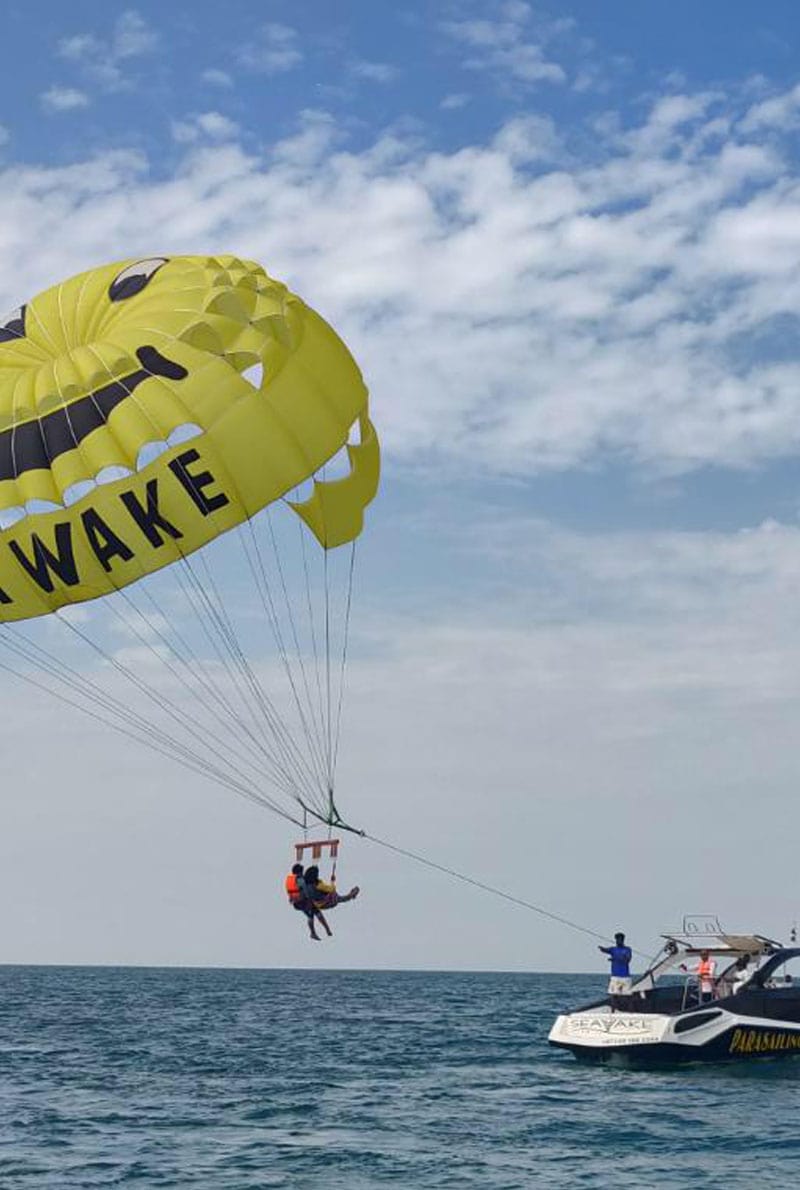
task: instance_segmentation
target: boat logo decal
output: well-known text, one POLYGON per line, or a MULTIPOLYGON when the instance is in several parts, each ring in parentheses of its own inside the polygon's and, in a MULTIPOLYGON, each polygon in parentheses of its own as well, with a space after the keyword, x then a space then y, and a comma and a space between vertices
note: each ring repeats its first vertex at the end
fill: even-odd
POLYGON ((734 1054, 765 1053, 800 1050, 800 1032, 795 1033, 783 1030, 768 1031, 754 1028, 735 1028, 732 1034, 729 1046, 729 1053, 734 1054))
POLYGON ((640 1017, 626 1017, 615 1015, 601 1016, 572 1017, 569 1021, 569 1030, 575 1032, 597 1032, 606 1034, 617 1033, 643 1033, 651 1031, 651 1023, 647 1020, 640 1017))

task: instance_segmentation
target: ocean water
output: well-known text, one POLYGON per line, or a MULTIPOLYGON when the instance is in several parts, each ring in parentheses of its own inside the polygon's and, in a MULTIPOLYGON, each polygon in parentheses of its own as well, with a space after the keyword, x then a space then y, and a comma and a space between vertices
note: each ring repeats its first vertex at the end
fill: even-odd
POLYGON ((57 1190, 115 1186, 202 1188, 208 1190, 291 1187, 303 1190, 364 1190, 375 1187, 502 1190, 531 1187, 795 1186, 800 1155, 800 1060, 766 1060, 736 1067, 696 1067, 653 1073, 584 1066, 546 1045, 546 1033, 557 1009, 592 997, 603 985, 597 977, 546 975, 13 967, 0 967, 0 1187, 4 1190, 57 1190))

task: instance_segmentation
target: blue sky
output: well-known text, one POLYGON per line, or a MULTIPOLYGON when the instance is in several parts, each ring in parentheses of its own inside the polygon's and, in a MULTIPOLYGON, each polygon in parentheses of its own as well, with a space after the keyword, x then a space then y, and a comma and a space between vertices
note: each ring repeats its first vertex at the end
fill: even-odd
POLYGON ((745 5, 709 0, 700 11, 687 1, 665 9, 624 3, 584 4, 526 11, 524 5, 447 2, 389 7, 364 3, 240 3, 164 5, 37 4, 8 10, 5 23, 16 52, 0 84, 3 105, 17 158, 53 162, 79 159, 88 149, 123 143, 154 146, 169 140, 169 124, 181 114, 213 109, 238 122, 261 145, 288 134, 302 109, 320 106, 344 122, 354 144, 363 144, 390 123, 419 121, 418 133, 430 145, 450 149, 485 138, 512 113, 534 110, 552 115, 580 137, 582 120, 605 108, 617 110, 624 123, 635 124, 648 100, 665 89, 727 87, 737 90, 759 76, 772 87, 792 86, 797 47, 796 11, 791 3, 775 2, 765 14, 745 5), (60 90, 62 110, 73 112, 68 123, 42 120, 42 95, 60 90), (481 40, 480 22, 497 30, 494 47, 481 40), (543 67, 539 78, 532 61, 543 67))
MULTIPOLYGON (((0 299, 11 307, 58 278, 118 257, 229 250, 259 260, 333 322, 363 365, 384 450, 384 484, 360 551, 354 654, 342 752, 343 801, 378 834, 423 851, 583 921, 615 928, 620 905, 643 942, 686 910, 714 910, 736 926, 780 933, 799 910, 783 876, 793 863, 800 640, 796 611, 800 558, 798 451, 800 248, 798 17, 796 5, 576 3, 544 8, 518 0, 402 4, 22 4, 6 13, 7 62, 0 84, 0 299), (710 839, 722 864, 768 827, 753 821, 754 794, 780 832, 771 855, 747 858, 759 895, 751 906, 737 881, 703 879, 710 839), (607 860, 607 838, 618 838, 624 860, 607 860)), ((4 799, 1 859, 10 898, 38 848, 52 871, 12 941, 14 959, 265 962, 255 904, 265 900, 263 869, 283 865, 287 837, 219 796, 125 753, 96 737, 97 774, 75 780, 68 803, 53 794, 46 756, 31 775, 27 806, 4 799), (90 891, 116 879, 130 899, 130 937, 121 945, 90 891), (84 889, 58 843, 69 824, 81 869, 96 874, 84 889), (192 897, 171 894, 175 860, 192 897), (54 886, 67 898, 63 921, 51 916, 54 886), (138 885, 141 861, 152 874, 143 900, 138 885), (152 824, 137 835, 135 804, 152 824)), ((479 956, 462 920, 463 894, 363 849, 353 862, 375 886, 329 964, 585 967, 584 949, 534 921, 524 955, 516 944, 519 922, 489 902, 469 906, 490 936, 479 956), (425 923, 432 895, 446 926, 435 935, 425 923)), ((268 902, 273 962, 309 962, 277 905, 268 902)), ((30 730, 65 731, 62 718, 32 702, 20 711, 30 730)))

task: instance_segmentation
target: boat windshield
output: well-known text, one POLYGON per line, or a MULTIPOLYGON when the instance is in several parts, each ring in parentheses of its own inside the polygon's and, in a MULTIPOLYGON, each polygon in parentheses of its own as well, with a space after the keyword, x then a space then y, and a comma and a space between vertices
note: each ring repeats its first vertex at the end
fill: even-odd
POLYGON ((762 985, 757 976, 754 982, 768 989, 778 989, 790 987, 800 990, 800 955, 796 954, 772 966, 766 974, 762 985))

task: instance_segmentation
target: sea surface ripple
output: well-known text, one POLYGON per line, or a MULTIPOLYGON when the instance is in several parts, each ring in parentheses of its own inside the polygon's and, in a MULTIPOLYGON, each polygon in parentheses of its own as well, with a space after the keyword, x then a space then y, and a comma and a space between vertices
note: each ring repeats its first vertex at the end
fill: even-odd
POLYGON ((588 976, 406 972, 329 972, 0 966, 0 1186, 5 1190, 61 1190, 128 1185, 226 1190, 283 1187, 365 1190, 375 1187, 502 1190, 531 1187, 796 1186, 800 1111, 800 1058, 649 1073, 583 1066, 547 1046, 546 1033, 557 1010, 591 998, 603 983, 588 976))

